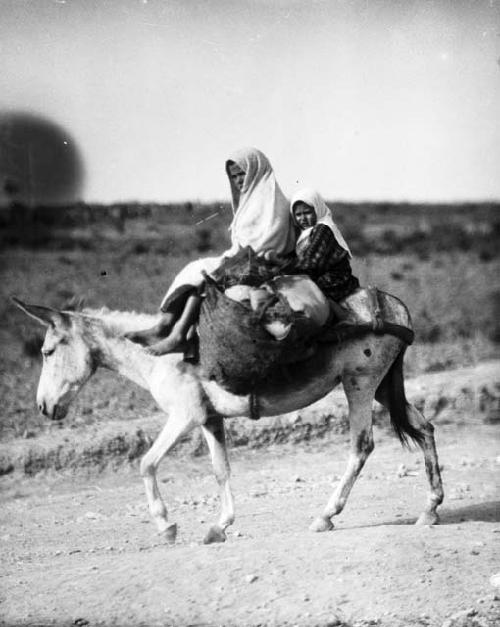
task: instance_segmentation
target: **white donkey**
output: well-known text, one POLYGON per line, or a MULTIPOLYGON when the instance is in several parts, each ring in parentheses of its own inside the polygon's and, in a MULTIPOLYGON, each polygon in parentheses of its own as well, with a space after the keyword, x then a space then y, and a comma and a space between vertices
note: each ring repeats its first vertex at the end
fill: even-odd
MULTIPOLYGON (((48 328, 42 348, 43 366, 37 392, 37 404, 42 414, 58 421, 66 415, 70 402, 100 366, 115 371, 150 391, 160 408, 168 414, 168 420, 151 448, 142 459, 140 469, 144 482, 150 512, 159 530, 169 542, 175 541, 178 526, 167 522, 167 510, 160 493, 156 477, 157 467, 164 456, 184 436, 196 427, 201 427, 209 448, 216 478, 220 488, 221 506, 219 521, 209 529, 205 542, 223 542, 226 538, 225 529, 234 522, 234 504, 229 482, 230 473, 224 434, 223 418, 250 415, 252 398, 229 393, 215 382, 204 378, 199 366, 186 363, 178 353, 159 357, 148 354, 142 347, 124 338, 124 333, 134 331, 153 323, 157 317, 107 310, 59 311, 41 306, 29 305, 14 299, 18 307, 48 328)), ((392 424, 404 444, 409 435, 423 450, 430 490, 425 508, 416 524, 432 525, 438 522, 437 508, 444 498, 432 426, 417 409, 406 401, 402 368, 406 344, 395 336, 370 333, 360 339, 352 339, 339 344, 321 344, 313 357, 290 368, 290 380, 279 387, 263 387, 257 392, 261 416, 271 416, 298 410, 322 398, 342 381, 348 402, 351 444, 347 468, 322 513, 311 524, 312 531, 326 531, 333 528, 331 518, 341 512, 355 481, 374 446, 372 431, 372 403, 374 398, 389 409, 392 424)), ((411 321, 407 309, 397 298, 380 293, 384 319, 411 328, 411 321)), ((344 302, 362 323, 371 319, 365 291, 358 291, 344 302)))

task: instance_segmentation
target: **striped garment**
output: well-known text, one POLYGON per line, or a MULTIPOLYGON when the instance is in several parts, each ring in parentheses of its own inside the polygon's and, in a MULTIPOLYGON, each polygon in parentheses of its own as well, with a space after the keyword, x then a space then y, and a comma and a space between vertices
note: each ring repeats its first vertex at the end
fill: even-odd
POLYGON ((301 274, 307 274, 320 288, 327 297, 338 302, 353 292, 359 287, 359 281, 352 273, 348 252, 339 245, 331 229, 323 224, 319 224, 312 230, 307 247, 300 253, 291 265, 286 268, 286 273, 301 274))

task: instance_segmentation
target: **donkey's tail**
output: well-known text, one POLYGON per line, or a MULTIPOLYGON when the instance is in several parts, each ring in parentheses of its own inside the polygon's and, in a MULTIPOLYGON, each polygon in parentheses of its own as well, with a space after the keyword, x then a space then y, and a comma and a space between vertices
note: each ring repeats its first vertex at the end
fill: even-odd
POLYGON ((399 353, 382 381, 377 389, 376 398, 379 398, 388 409, 390 414, 391 424, 403 446, 409 447, 408 437, 418 444, 423 443, 423 434, 418 430, 409 422, 407 408, 408 403, 406 398, 404 384, 403 367, 403 363, 406 346, 399 353))

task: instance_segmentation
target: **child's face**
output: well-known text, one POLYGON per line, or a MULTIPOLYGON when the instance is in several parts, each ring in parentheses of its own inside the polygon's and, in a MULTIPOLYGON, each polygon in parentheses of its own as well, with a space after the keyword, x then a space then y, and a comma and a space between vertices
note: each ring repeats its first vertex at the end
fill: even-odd
POLYGON ((229 176, 238 190, 242 192, 243 184, 244 186, 245 173, 236 163, 230 163, 228 167, 229 176))
POLYGON ((303 230, 311 227, 315 225, 317 221, 316 214, 314 208, 302 201, 298 201, 298 202, 294 204, 293 211, 294 219, 299 228, 303 230))

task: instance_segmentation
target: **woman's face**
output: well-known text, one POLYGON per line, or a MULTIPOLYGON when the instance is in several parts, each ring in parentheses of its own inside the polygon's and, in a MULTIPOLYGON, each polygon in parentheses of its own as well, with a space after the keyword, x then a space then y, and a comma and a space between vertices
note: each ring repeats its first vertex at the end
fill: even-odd
POLYGON ((228 169, 229 177, 234 183, 234 184, 239 191, 242 191, 243 186, 245 178, 245 173, 236 163, 232 162, 228 164, 228 169))
POLYGON ((293 209, 293 213, 294 219, 299 228, 303 230, 311 227, 315 225, 317 221, 316 214, 314 208, 302 201, 299 201, 294 204, 293 209))

